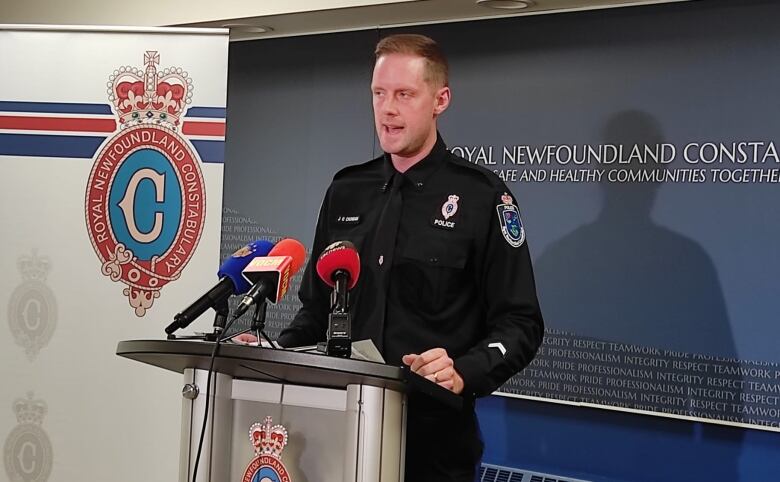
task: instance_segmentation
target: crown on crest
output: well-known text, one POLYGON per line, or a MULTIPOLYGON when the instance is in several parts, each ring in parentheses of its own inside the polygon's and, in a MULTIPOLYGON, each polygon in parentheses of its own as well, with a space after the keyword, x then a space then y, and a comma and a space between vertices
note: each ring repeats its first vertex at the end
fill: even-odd
POLYGON ((42 400, 34 400, 33 397, 34 396, 33 392, 27 392, 27 399, 18 399, 14 402, 13 407, 14 412, 16 413, 17 421, 22 424, 29 423, 40 425, 43 421, 43 419, 47 412, 47 404, 42 400))
POLYGON ((144 56, 145 71, 129 66, 123 66, 114 71, 107 84, 109 100, 113 103, 116 112, 119 116, 120 126, 124 128, 144 124, 152 124, 174 129, 180 125, 180 119, 192 97, 192 82, 187 73, 180 68, 170 67, 158 72, 157 66, 160 62, 160 54, 156 51, 147 51, 144 56))
POLYGON ((272 417, 266 416, 263 423, 255 423, 250 428, 250 440, 253 446, 256 455, 268 455, 276 458, 280 458, 282 452, 288 441, 288 435, 286 429, 281 425, 276 425, 272 426, 272 417))
POLYGON ((19 257, 17 261, 17 266, 22 275, 22 278, 26 281, 44 281, 50 269, 50 262, 48 258, 38 256, 37 250, 33 249, 31 255, 24 255, 19 257))

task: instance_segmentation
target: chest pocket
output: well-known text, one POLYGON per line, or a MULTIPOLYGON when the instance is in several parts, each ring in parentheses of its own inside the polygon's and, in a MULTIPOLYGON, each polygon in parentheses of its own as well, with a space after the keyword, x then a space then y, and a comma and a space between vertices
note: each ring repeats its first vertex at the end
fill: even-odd
POLYGON ((329 235, 328 244, 338 241, 348 241, 354 244, 358 251, 362 254, 367 235, 365 227, 360 225, 351 226, 347 225, 339 225, 334 223, 329 230, 329 235))
POLYGON ((401 253, 401 261, 397 266, 399 273, 399 290, 403 300, 407 300, 414 305, 414 308, 424 313, 437 314, 447 308, 469 284, 468 279, 467 266, 470 248, 469 240, 450 233, 437 234, 434 238, 422 240, 410 240, 401 253))
POLYGON ((366 247, 371 238, 370 234, 375 227, 373 221, 376 217, 376 203, 363 205, 363 200, 356 200, 354 194, 350 196, 341 191, 334 194, 334 198, 329 207, 329 217, 327 226, 328 236, 328 244, 338 241, 349 241, 354 244, 363 258, 366 247))

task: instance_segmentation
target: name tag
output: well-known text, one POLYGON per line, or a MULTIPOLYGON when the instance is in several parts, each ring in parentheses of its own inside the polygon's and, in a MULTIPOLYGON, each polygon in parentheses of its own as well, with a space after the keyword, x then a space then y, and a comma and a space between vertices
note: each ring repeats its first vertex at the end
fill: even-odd
POLYGON ((361 215, 342 215, 336 217, 336 224, 341 225, 356 225, 360 223, 361 219, 361 215))

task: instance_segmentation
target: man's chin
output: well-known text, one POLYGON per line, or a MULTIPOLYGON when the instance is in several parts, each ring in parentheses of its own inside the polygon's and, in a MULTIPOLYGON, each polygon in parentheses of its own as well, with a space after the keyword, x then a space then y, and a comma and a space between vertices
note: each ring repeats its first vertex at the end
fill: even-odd
POLYGON ((404 145, 400 142, 394 141, 389 141, 380 139, 380 145, 384 152, 394 155, 403 155, 404 151, 406 150, 404 145))

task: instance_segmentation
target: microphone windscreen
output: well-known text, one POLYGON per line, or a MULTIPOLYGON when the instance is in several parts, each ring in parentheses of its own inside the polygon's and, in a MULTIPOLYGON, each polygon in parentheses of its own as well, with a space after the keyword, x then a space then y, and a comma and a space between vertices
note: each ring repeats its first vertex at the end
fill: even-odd
POLYGON ((225 260, 220 267, 217 274, 220 279, 226 277, 230 278, 234 286, 234 294, 241 294, 245 293, 250 289, 251 285, 248 281, 241 273, 255 257, 268 255, 270 251, 274 248, 274 243, 266 240, 257 240, 238 250, 230 257, 225 260))
POLYGON ((348 241, 337 241, 327 247, 320 256, 317 262, 317 272, 321 279, 327 284, 332 287, 336 284, 332 274, 339 270, 343 270, 347 272, 349 276, 348 289, 352 289, 356 285, 360 272, 360 260, 359 255, 354 245, 348 241))
POLYGON ((291 271, 290 275, 294 275, 298 271, 305 261, 305 247, 298 241, 291 238, 285 238, 278 242, 267 254, 269 256, 288 256, 292 258, 291 271))

